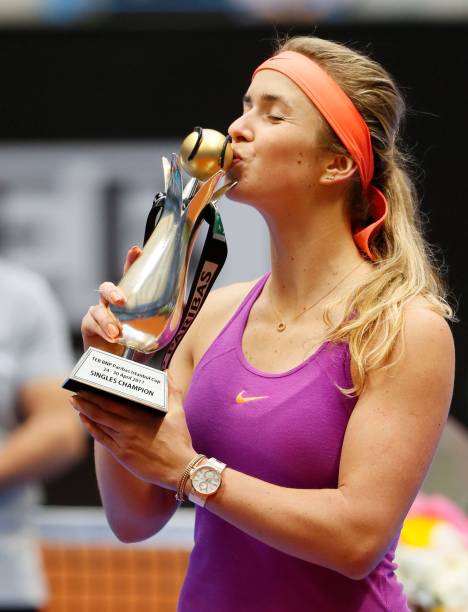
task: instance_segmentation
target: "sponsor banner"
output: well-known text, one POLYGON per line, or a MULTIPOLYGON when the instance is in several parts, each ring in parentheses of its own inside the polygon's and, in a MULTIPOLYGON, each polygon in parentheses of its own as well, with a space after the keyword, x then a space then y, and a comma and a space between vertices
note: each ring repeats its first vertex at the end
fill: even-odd
POLYGON ((214 273, 218 270, 219 264, 208 261, 205 261, 196 285, 194 289, 192 298, 188 306, 185 310, 186 314, 182 323, 166 352, 163 361, 163 368, 167 368, 174 352, 197 315, 205 299, 207 290, 214 273))

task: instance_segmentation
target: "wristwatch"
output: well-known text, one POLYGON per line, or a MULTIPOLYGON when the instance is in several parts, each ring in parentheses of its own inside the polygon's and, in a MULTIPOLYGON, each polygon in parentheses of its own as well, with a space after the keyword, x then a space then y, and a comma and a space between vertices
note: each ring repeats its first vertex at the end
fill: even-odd
POLYGON ((222 473, 227 465, 214 458, 211 458, 201 465, 197 466, 191 470, 189 478, 191 483, 191 489, 188 496, 189 500, 201 507, 205 507, 206 499, 218 491, 222 481, 222 473))

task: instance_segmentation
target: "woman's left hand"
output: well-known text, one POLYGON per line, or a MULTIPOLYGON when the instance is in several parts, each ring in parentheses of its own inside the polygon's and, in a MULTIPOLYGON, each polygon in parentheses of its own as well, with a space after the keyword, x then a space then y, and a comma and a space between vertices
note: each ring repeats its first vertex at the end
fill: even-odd
POLYGON ((70 399, 73 406, 79 413, 81 421, 94 439, 108 449, 115 459, 138 478, 165 488, 175 490, 185 467, 196 454, 193 448, 184 413, 181 391, 177 388, 168 371, 168 412, 164 417, 144 409, 127 405, 91 392, 79 392, 70 399))

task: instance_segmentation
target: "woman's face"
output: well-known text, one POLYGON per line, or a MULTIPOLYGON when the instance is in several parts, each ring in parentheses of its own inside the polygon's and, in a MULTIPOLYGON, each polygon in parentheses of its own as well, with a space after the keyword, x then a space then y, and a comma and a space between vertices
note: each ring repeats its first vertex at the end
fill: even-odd
POLYGON ((284 206, 291 200, 312 198, 325 167, 323 143, 320 138, 322 123, 320 115, 306 95, 287 77, 275 71, 263 70, 256 75, 244 97, 244 113, 230 125, 228 132, 232 136, 235 159, 228 176, 239 182, 229 193, 230 198, 254 205, 263 210, 270 210, 276 205, 284 206))

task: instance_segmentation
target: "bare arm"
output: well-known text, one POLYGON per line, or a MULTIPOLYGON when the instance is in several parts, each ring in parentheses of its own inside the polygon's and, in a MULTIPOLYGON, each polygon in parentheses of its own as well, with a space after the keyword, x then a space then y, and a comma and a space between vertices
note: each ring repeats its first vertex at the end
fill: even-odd
POLYGON ((340 466, 338 489, 308 490, 290 489, 269 484, 227 468, 221 489, 205 504, 209 510, 254 537, 283 552, 332 569, 357 580, 368 574, 381 559, 396 533, 418 490, 430 463, 445 422, 451 398, 454 366, 453 342, 448 325, 438 316, 424 308, 408 312, 405 334, 405 353, 398 365, 372 375, 351 416, 345 436, 340 466))
POLYGON ((167 523, 174 513, 178 506, 173 493, 154 484, 143 481, 135 476, 118 462, 110 452, 99 443, 95 441, 95 462, 97 479, 102 502, 109 524, 116 536, 123 542, 132 542, 144 540, 156 533, 167 523))
MULTIPOLYGON (((178 503, 175 498, 174 491, 144 480, 131 472, 119 462, 115 455, 99 442, 95 442, 95 458, 96 472, 100 494, 109 524, 119 539, 126 542, 132 542, 146 539, 161 530, 171 518, 178 507, 178 503)), ((191 376, 191 362, 188 351, 181 345, 174 356, 171 366, 171 374, 177 375, 177 380, 187 389, 191 376)), ((183 461, 179 470, 179 476, 194 454, 192 451, 183 461)))
POLYGON ((68 393, 61 388, 61 380, 50 379, 46 381, 39 380, 25 384, 19 393, 18 402, 25 420, 11 434, 0 450, 0 490, 28 481, 43 479, 56 474, 84 455, 85 449, 85 436, 79 420, 68 408, 68 393))
MULTIPOLYGON (((108 448, 96 441, 95 446, 95 462, 98 485, 103 505, 109 524, 117 537, 123 541, 130 542, 144 540, 164 527, 178 507, 174 492, 138 477, 124 466, 108 448)), ((115 293, 117 288, 110 283, 104 283, 101 288, 101 304, 92 307, 83 320, 82 331, 85 348, 93 346, 112 352, 120 352, 123 348, 115 342, 119 332, 117 326, 114 334, 109 326, 117 323, 111 318, 105 306, 109 303, 123 303, 115 293)), ((179 347, 172 361, 171 371, 177 379, 179 386, 185 390, 189 387, 192 371, 192 361, 189 342, 186 337, 179 347)), ((125 269, 138 257, 141 251, 137 246, 129 251, 125 269)))

